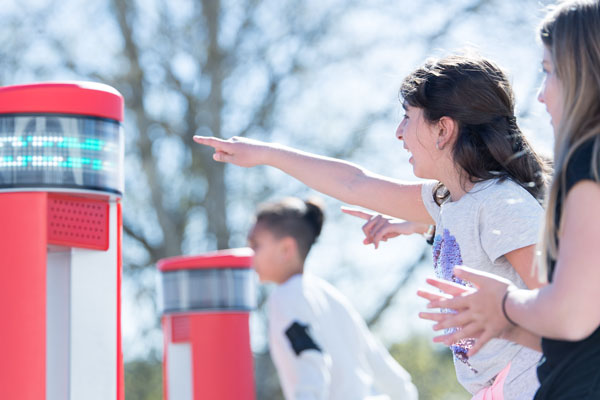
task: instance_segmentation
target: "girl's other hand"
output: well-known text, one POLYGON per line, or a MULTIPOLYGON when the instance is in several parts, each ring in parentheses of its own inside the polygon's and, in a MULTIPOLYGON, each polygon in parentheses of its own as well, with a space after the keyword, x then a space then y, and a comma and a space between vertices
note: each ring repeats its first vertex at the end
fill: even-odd
POLYGON ((363 241, 364 245, 373 244, 376 250, 380 241, 387 241, 387 239, 393 238, 402 235, 407 235, 417 233, 425 233, 430 225, 400 220, 380 214, 343 206, 341 210, 345 213, 368 221, 361 227, 366 237, 363 241))
POLYGON ((502 336, 504 332, 513 327, 505 317, 502 310, 502 300, 505 293, 513 287, 511 282, 495 275, 465 267, 454 267, 454 274, 458 277, 471 283, 474 287, 465 287, 452 282, 438 279, 427 279, 427 283, 444 292, 438 295, 425 291, 419 291, 418 295, 429 300, 428 308, 439 308, 452 310, 455 312, 445 313, 419 313, 421 318, 437 322, 432 328, 437 331, 452 328, 459 328, 452 333, 435 337, 434 341, 450 345, 466 338, 478 338, 468 353, 468 357, 476 354, 483 345, 493 338, 502 336))
POLYGON ((215 137, 194 136, 193 140, 197 143, 214 148, 215 152, 212 157, 215 161, 231 163, 238 166, 247 167, 252 167, 264 163, 263 158, 266 149, 271 146, 267 143, 250 139, 238 137, 233 137, 227 140, 220 139, 215 137))

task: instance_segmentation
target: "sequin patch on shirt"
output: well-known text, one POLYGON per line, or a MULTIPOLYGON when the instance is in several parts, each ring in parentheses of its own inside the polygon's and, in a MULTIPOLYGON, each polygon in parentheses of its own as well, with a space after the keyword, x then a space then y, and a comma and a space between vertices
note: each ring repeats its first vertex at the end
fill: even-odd
MULTIPOLYGON (((453 270, 455 266, 463 264, 460 248, 454 236, 452 236, 448 230, 444 229, 441 235, 436 235, 433 244, 433 258, 435 274, 438 278, 454 282, 466 286, 470 286, 466 281, 462 280, 454 275, 453 270)), ((467 352, 473 345, 476 340, 469 338, 458 341, 449 347, 457 359, 465 363, 473 372, 478 373, 471 365, 468 360, 467 352)), ((456 329, 450 329, 444 333, 452 333, 456 329)), ((452 312, 452 310, 444 309, 441 312, 452 312)))

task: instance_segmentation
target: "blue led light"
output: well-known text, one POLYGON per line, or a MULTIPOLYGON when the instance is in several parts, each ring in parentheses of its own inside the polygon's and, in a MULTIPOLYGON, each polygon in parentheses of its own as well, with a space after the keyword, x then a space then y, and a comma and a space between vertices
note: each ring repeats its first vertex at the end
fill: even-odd
POLYGON ((64 137, 57 143, 56 147, 67 148, 79 148, 79 149, 95 151, 110 150, 110 146, 108 149, 104 147, 105 141, 103 140, 91 138, 86 138, 82 143, 78 138, 72 137, 64 137))
POLYGON ((21 136, 12 136, 0 138, 0 147, 2 147, 6 144, 10 144, 13 147, 55 147, 71 149, 72 148, 93 151, 117 151, 117 148, 104 140, 95 138, 86 138, 82 141, 79 137, 54 135, 56 136, 37 136, 29 135, 25 137, 21 136))

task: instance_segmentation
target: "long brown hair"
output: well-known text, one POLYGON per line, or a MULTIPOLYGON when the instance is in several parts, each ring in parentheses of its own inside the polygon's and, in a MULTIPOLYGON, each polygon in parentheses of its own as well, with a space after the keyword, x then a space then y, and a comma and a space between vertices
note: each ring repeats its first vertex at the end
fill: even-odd
MULTIPOLYGON (((429 60, 423 65, 405 78, 400 89, 400 96, 411 106, 421 108, 425 119, 428 123, 435 123, 445 116, 449 117, 458 123, 458 134, 452 149, 453 160, 458 167, 463 181, 468 180, 473 183, 495 178, 512 180, 523 187, 533 196, 541 202, 544 196, 544 191, 547 178, 546 169, 542 160, 533 150, 519 128, 514 113, 514 96, 509 82, 503 71, 493 62, 477 56, 454 55, 446 58, 429 60)), ((440 205, 451 194, 441 182, 434 190, 433 198, 440 205)))
POLYGON ((558 259, 556 208, 560 191, 562 208, 566 195, 566 168, 575 151, 588 140, 593 140, 593 152, 590 168, 591 175, 598 182, 600 175, 599 155, 600 147, 600 3, 596 1, 567 1, 552 10, 543 20, 539 30, 541 41, 549 50, 563 95, 562 104, 562 117, 555 136, 555 169, 554 178, 549 191, 543 236, 541 241, 540 276, 546 279, 549 261, 558 259))

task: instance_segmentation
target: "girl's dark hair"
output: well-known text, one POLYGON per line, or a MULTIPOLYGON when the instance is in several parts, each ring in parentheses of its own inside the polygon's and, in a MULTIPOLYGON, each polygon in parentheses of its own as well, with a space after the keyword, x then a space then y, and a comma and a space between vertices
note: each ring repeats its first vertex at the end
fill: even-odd
MULTIPOLYGON (((509 82, 503 71, 491 61, 478 57, 456 55, 436 60, 430 60, 405 78, 400 89, 400 95, 408 105, 422 109, 425 120, 430 123, 435 123, 445 116, 453 119, 458 125, 458 134, 453 146, 452 153, 453 159, 464 175, 460 178, 474 183, 494 178, 510 179, 522 186, 533 196, 541 202, 543 198, 549 169, 534 151, 518 127, 514 113, 514 96, 509 82)), ((434 190, 433 197, 437 204, 441 204, 451 194, 441 182, 434 190)))
POLYGON ((270 231, 275 237, 280 238, 288 236, 293 238, 297 243, 300 257, 304 260, 317 238, 320 234, 324 220, 324 214, 323 209, 318 200, 314 199, 303 201, 297 198, 287 198, 277 202, 269 203, 265 203, 259 207, 256 218, 256 224, 270 231))

